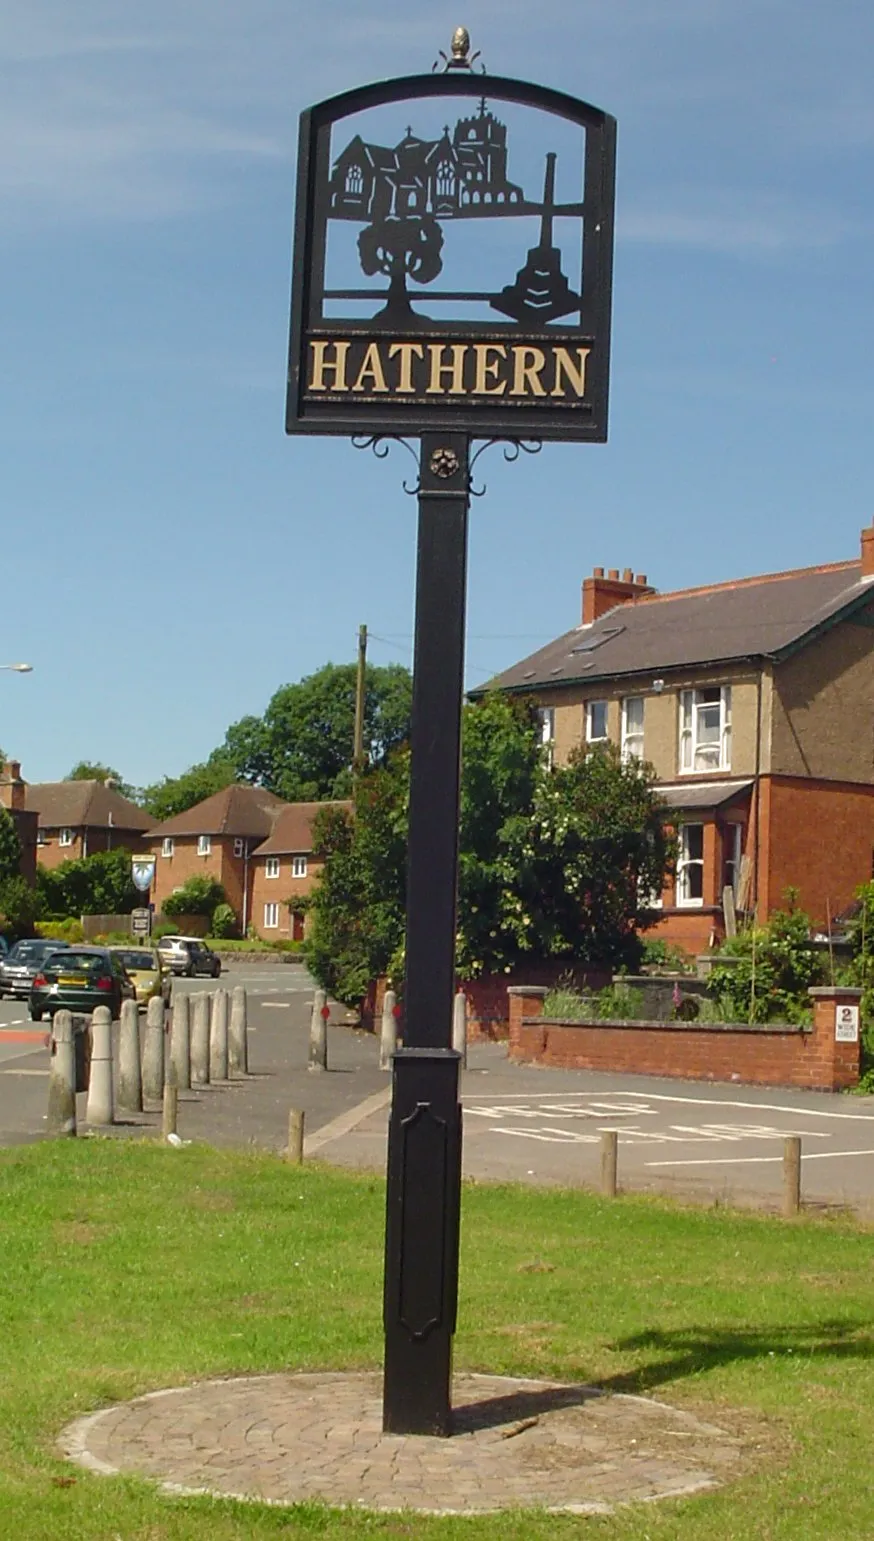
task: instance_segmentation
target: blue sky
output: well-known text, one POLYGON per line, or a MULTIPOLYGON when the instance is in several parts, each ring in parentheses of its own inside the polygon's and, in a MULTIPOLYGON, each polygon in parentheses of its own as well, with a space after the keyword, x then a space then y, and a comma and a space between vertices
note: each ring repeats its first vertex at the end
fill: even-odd
POLYGON ((489 494, 472 505, 467 679, 474 685, 579 620, 579 582, 596 565, 635 568, 662 589, 856 555, 860 527, 874 517, 871 243, 874 226, 874 7, 864 0, 540 0, 469 0, 463 13, 430 0, 325 0, 316 8, 291 0, 61 0, 0 0, 0 264, 2 268, 0 662, 32 661, 32 675, 0 674, 0 742, 33 781, 63 776, 80 757, 107 760, 138 785, 202 759, 239 715, 261 710, 279 684, 354 655, 359 622, 371 627, 373 661, 410 660, 416 504, 402 493, 403 449, 379 464, 341 440, 285 439, 283 413, 297 113, 311 102, 367 80, 426 69, 463 20, 492 72, 536 79, 590 100, 619 118, 618 218, 609 445, 553 446, 511 468, 492 450, 481 462, 489 494))

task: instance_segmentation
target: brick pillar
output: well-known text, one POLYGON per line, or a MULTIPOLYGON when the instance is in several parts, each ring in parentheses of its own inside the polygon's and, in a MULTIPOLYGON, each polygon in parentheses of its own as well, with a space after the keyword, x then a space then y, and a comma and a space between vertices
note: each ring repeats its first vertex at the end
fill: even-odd
POLYGON ((860 1007, 862 991, 857 988, 838 986, 813 987, 808 991, 813 1003, 814 1020, 811 1047, 817 1070, 817 1085, 835 1091, 853 1087, 859 1082, 861 1063, 861 1042, 860 1007))
POLYGON ((549 993, 547 987, 531 986, 510 986, 507 991, 509 1002, 509 1054, 511 1058, 522 1050, 523 1030, 523 1019, 542 1016, 545 997, 549 993))

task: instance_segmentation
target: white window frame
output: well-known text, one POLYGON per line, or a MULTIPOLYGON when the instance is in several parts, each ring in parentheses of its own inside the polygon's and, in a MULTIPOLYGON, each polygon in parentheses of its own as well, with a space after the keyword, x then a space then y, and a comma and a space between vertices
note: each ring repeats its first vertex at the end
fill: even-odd
POLYGON ((38 847, 45 846, 49 843, 48 836, 44 830, 37 830, 37 838, 36 842, 38 847))
POLYGON ((679 845, 676 872, 676 903, 679 908, 700 908, 704 903, 704 823, 690 822, 681 824, 678 831, 678 839, 679 845), (693 829, 701 831, 701 856, 693 856, 689 854, 690 841, 687 833, 693 829), (691 886, 688 877, 694 869, 699 869, 701 877, 701 896, 693 896, 688 892, 691 886))
POLYGON ((603 743, 609 741, 609 730, 608 726, 609 714, 609 706, 606 699, 586 701, 585 712, 585 735, 587 744, 603 743), (603 707, 604 725, 603 734, 594 732, 595 724, 594 719, 596 710, 603 707))
POLYGON ((280 878, 280 859, 276 856, 268 856, 265 861, 265 877, 270 880, 280 878))
POLYGON ((555 709, 550 707, 538 708, 541 744, 544 750, 548 766, 552 768, 554 757, 555 719, 555 709))
POLYGON ((233 853, 235 858, 242 858, 246 855, 245 846, 245 840, 241 837, 234 838, 233 853))
POLYGON ((200 856, 207 856, 211 855, 211 836, 208 834, 202 834, 198 836, 197 847, 197 854, 200 856))
POLYGON ((641 695, 623 698, 621 714, 621 756, 623 761, 634 759, 642 760, 644 756, 645 706, 645 697, 641 695), (639 725, 630 719, 638 715, 637 710, 639 706, 639 725))
POLYGON ((279 913, 280 907, 277 901, 264 903, 264 929, 277 929, 279 926, 279 913))
POLYGON ((303 855, 292 856, 291 869, 291 877, 300 879, 306 878, 308 874, 308 868, 307 857, 303 855))
POLYGON ((70 827, 64 827, 59 830, 59 845, 62 847, 71 847, 74 843, 74 830, 70 827))
POLYGON ((697 774, 728 771, 731 767, 731 686, 713 686, 680 691, 679 705, 679 774, 697 774), (719 710, 718 740, 702 741, 701 730, 703 714, 717 706, 719 710))
POLYGON ((173 858, 175 846, 173 837, 163 837, 162 843, 161 856, 164 858, 173 858))

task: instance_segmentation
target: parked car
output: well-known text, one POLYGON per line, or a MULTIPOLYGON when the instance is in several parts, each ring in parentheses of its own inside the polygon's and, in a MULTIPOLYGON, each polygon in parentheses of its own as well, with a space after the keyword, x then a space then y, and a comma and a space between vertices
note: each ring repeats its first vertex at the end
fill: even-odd
POLYGON ((119 959, 134 986, 138 1005, 147 1005, 151 999, 159 997, 169 1004, 171 981, 169 969, 164 966, 157 950, 145 947, 117 946, 110 949, 113 955, 119 959))
POLYGON ((77 946, 48 954, 34 978, 30 992, 30 1016, 33 1021, 40 1021, 44 1015, 53 1016, 57 1010, 66 1009, 76 1013, 89 1014, 98 1006, 109 1006, 113 1018, 119 1017, 123 1000, 136 998, 135 988, 122 963, 109 948, 77 946))
POLYGON ((16 942, 6 958, 0 960, 0 997, 7 996, 25 999, 29 996, 33 980, 47 957, 51 954, 66 948, 69 943, 41 938, 32 938, 16 942))
POLYGON ((189 977, 200 974, 218 978, 221 972, 221 959, 198 938, 181 936, 165 936, 157 943, 157 950, 163 964, 169 968, 173 973, 189 977))

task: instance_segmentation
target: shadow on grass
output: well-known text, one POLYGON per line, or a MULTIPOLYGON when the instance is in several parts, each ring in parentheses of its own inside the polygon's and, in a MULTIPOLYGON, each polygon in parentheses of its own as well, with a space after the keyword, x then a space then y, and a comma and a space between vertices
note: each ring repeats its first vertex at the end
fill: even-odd
POLYGON ((722 1331, 692 1326, 681 1331, 648 1330, 616 1341, 612 1348, 624 1352, 655 1350, 671 1355, 650 1364, 594 1381, 593 1385, 602 1391, 638 1393, 728 1364, 790 1354, 808 1360, 874 1360, 874 1336, 858 1336, 872 1325, 869 1321, 826 1320, 806 1327, 789 1327, 785 1329, 731 1330, 722 1331))

